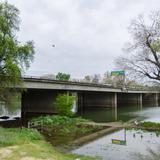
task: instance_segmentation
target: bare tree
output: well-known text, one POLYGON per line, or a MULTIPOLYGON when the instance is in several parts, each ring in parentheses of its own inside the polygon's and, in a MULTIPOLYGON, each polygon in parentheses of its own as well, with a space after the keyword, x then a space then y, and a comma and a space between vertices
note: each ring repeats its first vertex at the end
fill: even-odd
POLYGON ((132 37, 132 42, 127 45, 126 49, 126 53, 127 54, 122 57, 120 57, 116 60, 116 64, 122 68, 123 69, 128 71, 133 75, 137 75, 141 77, 147 77, 153 80, 155 80, 160 81, 160 11, 156 11, 158 12, 153 12, 146 18, 142 17, 144 16, 139 16, 137 19, 133 20, 129 28, 129 31, 132 37))
POLYGON ((94 74, 92 79, 92 83, 96 83, 97 85, 99 83, 101 78, 100 74, 94 74))
POLYGON ((88 75, 86 75, 83 80, 85 82, 86 82, 90 83, 92 80, 92 76, 88 75))

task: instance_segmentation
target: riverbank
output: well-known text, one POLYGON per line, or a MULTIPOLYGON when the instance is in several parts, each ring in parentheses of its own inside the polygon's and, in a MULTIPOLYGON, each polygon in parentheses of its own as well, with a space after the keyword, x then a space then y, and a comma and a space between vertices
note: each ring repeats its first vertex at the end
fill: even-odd
POLYGON ((94 158, 87 157, 83 157, 76 155, 74 155, 70 154, 70 155, 62 153, 56 150, 52 145, 45 141, 44 137, 38 132, 36 130, 23 128, 21 129, 8 129, 0 128, 0 159, 3 160, 75 160, 79 158, 81 160, 94 160, 94 158))
POLYGON ((63 146, 71 146, 73 142, 74 141, 80 138, 91 134, 104 129, 109 128, 105 126, 95 125, 90 125, 91 121, 78 117, 74 117, 70 118, 70 117, 54 115, 55 116, 49 116, 41 117, 33 119, 30 123, 30 127, 35 128, 46 138, 46 140, 50 142, 53 146, 58 146, 56 147, 63 146))

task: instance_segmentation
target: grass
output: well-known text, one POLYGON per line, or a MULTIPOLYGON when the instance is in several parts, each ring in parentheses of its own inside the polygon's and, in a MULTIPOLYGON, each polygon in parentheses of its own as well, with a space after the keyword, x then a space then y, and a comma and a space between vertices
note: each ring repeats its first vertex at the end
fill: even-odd
POLYGON ((32 120, 32 124, 33 123, 39 128, 41 132, 46 138, 49 141, 55 146, 64 144, 68 144, 75 140, 76 139, 86 135, 92 133, 101 129, 103 129, 103 127, 99 126, 90 126, 83 122, 90 122, 90 121, 85 119, 79 118, 71 118, 64 116, 57 116, 53 115, 55 116, 48 116, 36 118, 32 120))
POLYGON ((92 160, 95 158, 87 157, 83 157, 76 155, 67 155, 63 153, 59 152, 50 144, 46 142, 41 134, 35 130, 23 128, 24 129, 8 129, 0 128, 0 159, 3 160, 75 160, 75 158, 79 158, 81 160, 92 160))
POLYGON ((139 127, 143 127, 141 128, 147 130, 160 131, 160 123, 152 122, 141 122, 138 126, 139 127))
POLYGON ((28 143, 35 140, 43 140, 43 137, 38 131, 30 129, 24 128, 20 129, 16 129, 10 128, 12 129, 7 128, 9 129, 0 128, 0 147, 9 146, 19 144, 28 143))
POLYGON ((89 120, 85 119, 84 119, 80 117, 71 118, 66 116, 52 115, 54 116, 41 116, 37 118, 32 119, 31 122, 32 122, 38 125, 44 126, 48 125, 52 126, 67 125, 74 125, 79 124, 85 122, 90 122, 89 120))

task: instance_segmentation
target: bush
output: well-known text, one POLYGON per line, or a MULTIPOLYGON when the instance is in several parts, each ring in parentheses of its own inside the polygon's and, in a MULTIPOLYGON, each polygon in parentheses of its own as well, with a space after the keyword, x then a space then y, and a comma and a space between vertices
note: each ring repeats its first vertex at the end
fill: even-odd
POLYGON ((56 126, 61 126, 65 125, 63 126, 70 125, 76 125, 80 124, 84 122, 90 122, 90 121, 79 117, 75 118, 70 118, 66 116, 52 115, 54 116, 43 116, 36 118, 32 119, 31 122, 37 124, 41 125, 42 126, 49 126, 47 125, 56 126))
POLYGON ((56 99, 55 103, 56 107, 57 110, 60 115, 67 116, 73 116, 74 112, 73 114, 72 110, 75 99, 75 96, 71 96, 67 94, 61 94, 57 96, 56 99))
POLYGON ((139 126, 151 128, 155 128, 160 129, 160 123, 152 122, 143 122, 139 124, 141 125, 139 126))

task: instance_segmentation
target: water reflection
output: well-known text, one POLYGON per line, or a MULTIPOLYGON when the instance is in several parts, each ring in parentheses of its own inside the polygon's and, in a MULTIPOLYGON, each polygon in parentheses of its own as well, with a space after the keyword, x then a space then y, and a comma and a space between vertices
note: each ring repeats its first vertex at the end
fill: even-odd
POLYGON ((147 119, 152 119, 153 121, 153 118, 157 120, 155 121, 160 121, 159 114, 160 116, 160 107, 151 107, 145 106, 142 108, 138 106, 128 105, 126 106, 118 106, 117 109, 111 108, 101 109, 103 108, 97 109, 93 109, 83 110, 85 111, 81 114, 80 114, 82 117, 90 119, 97 122, 103 122, 120 121, 124 121, 124 122, 132 119, 135 118, 142 120, 147 119))
POLYGON ((10 98, 7 102, 1 101, 0 102, 0 121, 3 121, 7 119, 8 120, 12 119, 16 117, 20 117, 21 115, 21 103, 20 96, 21 95, 17 94, 11 97, 10 98))
POLYGON ((140 130, 137 131, 133 130, 127 130, 126 133, 126 137, 127 141, 126 145, 120 145, 112 144, 112 139, 123 139, 124 137, 124 130, 121 130, 116 132, 98 139, 79 148, 72 151, 72 153, 81 154, 81 155, 96 156, 102 157, 103 160, 126 160, 131 159, 129 160, 134 160, 136 159, 135 155, 140 153, 144 155, 147 155, 148 153, 148 149, 151 148, 152 148, 153 151, 158 151, 158 149, 160 145, 160 139, 159 134, 152 132, 144 132, 140 130))

